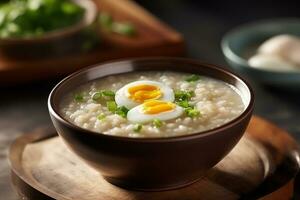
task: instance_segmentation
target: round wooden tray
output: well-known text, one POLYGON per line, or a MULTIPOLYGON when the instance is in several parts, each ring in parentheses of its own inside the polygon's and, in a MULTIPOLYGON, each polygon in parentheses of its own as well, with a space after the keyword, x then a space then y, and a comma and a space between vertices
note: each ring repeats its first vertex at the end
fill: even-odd
POLYGON ((258 117, 253 117, 247 130, 245 135, 237 145, 226 157, 207 173, 206 177, 191 185, 180 189, 158 192, 144 192, 127 190, 114 186, 107 182, 93 169, 89 167, 67 148, 54 131, 40 130, 20 137, 12 144, 9 156, 12 169, 12 181, 14 186, 20 195, 28 199, 49 199, 72 200, 78 199, 85 200, 89 199, 96 200, 112 199, 125 200, 170 199, 174 200, 179 199, 191 200, 196 199, 255 199, 259 198, 264 199, 278 199, 282 200, 291 198, 293 194, 293 180, 299 169, 300 164, 299 155, 299 149, 295 141, 284 131, 258 117))

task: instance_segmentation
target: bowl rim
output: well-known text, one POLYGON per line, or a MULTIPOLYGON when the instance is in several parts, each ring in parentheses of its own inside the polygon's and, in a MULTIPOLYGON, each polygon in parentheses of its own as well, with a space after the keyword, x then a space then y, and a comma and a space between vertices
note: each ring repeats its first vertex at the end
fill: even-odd
POLYGON ((276 18, 264 19, 256 21, 246 23, 238 26, 226 32, 224 36, 222 37, 220 46, 225 57, 235 63, 236 63, 243 68, 249 68, 254 71, 267 73, 271 74, 282 75, 295 75, 300 74, 300 71, 280 71, 263 69, 251 67, 248 63, 246 59, 241 56, 240 56, 234 51, 230 47, 230 39, 232 36, 248 29, 253 29, 258 26, 261 26, 265 24, 276 24, 284 23, 282 24, 291 23, 298 23, 300 27, 300 18, 295 18, 291 17, 289 18, 276 18))
POLYGON ((125 141, 146 142, 168 142, 182 140, 204 137, 218 133, 223 131, 234 126, 240 122, 250 114, 251 115, 253 110, 254 104, 254 93, 249 83, 238 75, 216 65, 206 63, 202 62, 192 59, 188 58, 170 57, 142 57, 144 58, 123 59, 117 60, 113 62, 106 62, 90 66, 77 71, 71 74, 59 82, 52 90, 49 95, 48 100, 48 108, 50 115, 63 124, 68 127, 76 130, 79 132, 83 132, 90 135, 101 138, 107 138, 117 140, 125 141), (83 128, 72 123, 62 116, 58 108, 58 104, 54 104, 54 97, 57 91, 62 87, 64 87, 64 83, 69 80, 78 75, 94 68, 97 68, 109 64, 121 64, 137 62, 146 62, 149 61, 169 61, 180 62, 193 65, 204 66, 228 75, 232 77, 239 82, 243 84, 249 94, 250 99, 248 104, 243 112, 235 118, 224 124, 220 126, 206 131, 196 132, 191 134, 175 136, 167 137, 145 137, 137 138, 120 136, 110 135, 105 134, 83 128))
POLYGON ((22 43, 27 44, 25 43, 43 42, 43 41, 59 39, 76 33, 91 25, 96 21, 98 10, 96 5, 94 1, 90 0, 70 0, 81 7, 85 10, 84 14, 80 20, 76 23, 70 26, 58 29, 52 31, 46 32, 42 35, 37 37, 19 38, 10 37, 6 38, 0 38, 0 45, 5 45, 9 44, 22 43))

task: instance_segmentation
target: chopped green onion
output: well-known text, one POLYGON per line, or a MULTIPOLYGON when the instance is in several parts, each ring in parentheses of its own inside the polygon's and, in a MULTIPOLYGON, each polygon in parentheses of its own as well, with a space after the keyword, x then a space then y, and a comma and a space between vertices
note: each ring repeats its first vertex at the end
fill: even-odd
POLYGON ((154 119, 152 123, 153 123, 153 125, 157 128, 159 128, 165 123, 159 119, 154 119))
POLYGON ((84 100, 84 98, 82 94, 75 94, 74 99, 76 102, 83 102, 84 100))
POLYGON ((187 91, 177 90, 179 91, 175 91, 175 101, 189 101, 194 95, 195 97, 195 95, 194 91, 187 91))
POLYGON ((129 110, 124 106, 122 106, 118 107, 115 101, 107 101, 107 107, 110 112, 117 114, 125 118, 126 118, 127 114, 129 110))
POLYGON ((187 108, 191 106, 187 100, 183 100, 185 101, 181 101, 177 102, 178 105, 184 108, 187 108))
POLYGON ((185 81, 190 82, 194 82, 199 80, 200 78, 200 76, 195 74, 193 74, 185 78, 185 81))
POLYGON ((98 101, 102 96, 102 93, 100 92, 95 92, 94 94, 93 92, 92 98, 94 101, 98 101))
POLYGON ((188 107, 190 108, 186 108, 185 111, 188 116, 192 118, 200 116, 201 112, 200 114, 200 111, 194 108, 188 107))
POLYGON ((106 118, 105 114, 102 113, 98 115, 97 118, 98 120, 102 121, 106 118))
POLYGON ((105 90, 101 91, 101 93, 103 96, 114 97, 115 97, 115 92, 110 90, 105 90))
POLYGON ((109 101, 105 104, 107 104, 107 107, 109 111, 114 113, 115 112, 116 112, 118 107, 117 106, 116 102, 114 101, 109 101))
POLYGON ((134 26, 130 23, 124 23, 118 22, 114 22, 112 25, 112 31, 119 34, 129 36, 133 36, 135 34, 136 30, 134 26))
POLYGON ((0 37, 19 38, 28 38, 41 36, 47 32, 50 32, 64 29, 77 24, 83 20, 85 9, 74 1, 66 0, 12 0, 10 1, 1 1, 0 6, 0 37))
POLYGON ((142 125, 140 124, 135 124, 133 130, 135 132, 140 132, 142 128, 142 125))
MULTIPOLYGON (((114 99, 115 95, 115 92, 110 90, 103 90, 99 92, 95 92, 92 96, 92 99, 95 101, 97 101, 101 99, 103 97, 109 97, 110 100, 114 99)), ((108 100, 107 98, 106 100, 108 100)))
POLYGON ((120 106, 122 107, 118 107, 115 112, 115 114, 117 114, 124 118, 126 118, 127 114, 129 110, 124 106, 120 106))
POLYGON ((193 91, 188 91, 188 94, 190 98, 195 96, 195 92, 193 91))
POLYGON ((100 12, 98 19, 101 25, 109 29, 111 29, 112 23, 113 23, 113 19, 111 15, 109 13, 103 12, 101 14, 100 12))
MULTIPOLYGON (((192 97, 196 95, 195 94, 194 91, 186 91, 178 90, 180 91, 175 91, 175 103, 180 106, 184 108, 186 109, 184 110, 187 110, 193 109, 193 105, 189 104, 191 103, 189 102, 192 97)), ((192 115, 194 114, 189 114, 192 115)), ((186 111, 188 112, 190 111, 186 111)))

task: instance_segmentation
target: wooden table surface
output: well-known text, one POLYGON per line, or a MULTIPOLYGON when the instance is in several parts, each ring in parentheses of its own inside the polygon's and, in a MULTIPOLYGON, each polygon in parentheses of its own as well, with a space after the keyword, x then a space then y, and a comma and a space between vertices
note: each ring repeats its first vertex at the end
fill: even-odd
POLYGON ((169 199, 176 200, 224 199, 229 200, 233 200, 241 198, 246 199, 254 199, 267 200, 272 199, 289 200, 293 195, 293 179, 299 168, 299 148, 295 141, 283 130, 268 122, 256 116, 253 116, 243 137, 228 155, 214 167, 208 171, 204 177, 195 183, 185 187, 174 190, 154 192, 148 192, 129 190, 112 185, 102 178, 96 170, 90 167, 79 158, 71 151, 67 147, 57 135, 53 129, 38 129, 31 133, 19 137, 11 146, 9 156, 13 171, 12 178, 14 187, 22 196, 33 200, 37 199, 41 200, 49 198, 63 200, 79 199, 82 200, 104 200, 108 199, 115 200, 165 200, 169 199))
MULTIPOLYGON (((222 6, 221 1, 209 1, 203 4, 203 1, 195 1, 187 0, 183 1, 177 0, 172 1, 172 5, 167 0, 156 1, 138 0, 142 5, 183 34, 187 41, 189 56, 195 58, 208 62, 224 65, 226 65, 221 52, 219 43, 222 36, 225 32, 238 25, 247 22, 263 18, 291 16, 295 16, 300 17, 298 10, 298 6, 292 5, 289 7, 283 4, 273 2, 271 11, 268 4, 261 0, 259 4, 254 4, 251 0, 242 1, 234 6, 224 1, 222 6)), ((51 89, 58 80, 54 80, 34 84, 8 88, 1 88, 0 101, 0 200, 16 200, 17 197, 10 185, 9 176, 9 167, 6 159, 8 146, 13 139, 24 132, 28 132, 37 126, 49 126, 50 120, 47 109, 47 97, 51 89)), ((300 97, 299 93, 292 93, 264 87, 251 81, 256 94, 256 104, 255 113, 275 123, 280 127, 291 133, 300 142, 300 97)))

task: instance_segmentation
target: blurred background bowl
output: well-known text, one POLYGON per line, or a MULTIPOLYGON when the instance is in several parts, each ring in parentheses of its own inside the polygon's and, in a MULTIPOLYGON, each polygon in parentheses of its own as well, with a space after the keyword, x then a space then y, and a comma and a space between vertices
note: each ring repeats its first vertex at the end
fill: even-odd
POLYGON ((37 58, 61 55, 64 55, 73 52, 81 51, 84 44, 90 38, 87 38, 91 32, 93 32, 94 25, 97 19, 98 13, 97 7, 93 1, 89 0, 71 0, 77 4, 85 10, 85 12, 81 20, 77 23, 73 25, 60 29, 52 31, 47 32, 42 35, 37 37, 33 36, 28 38, 0 38, 0 55, 1 59, 6 58, 37 58))
POLYGON ((279 72, 255 68, 249 66, 248 62, 248 58, 255 54, 257 48, 261 44, 266 40, 274 36, 282 34, 288 34, 295 35, 300 37, 300 19, 294 18, 288 18, 286 19, 277 19, 265 20, 247 24, 238 27, 232 30, 225 35, 222 40, 221 45, 223 53, 229 65, 236 71, 244 75, 248 76, 252 79, 260 82, 267 85, 291 89, 300 89, 300 72, 279 72))

